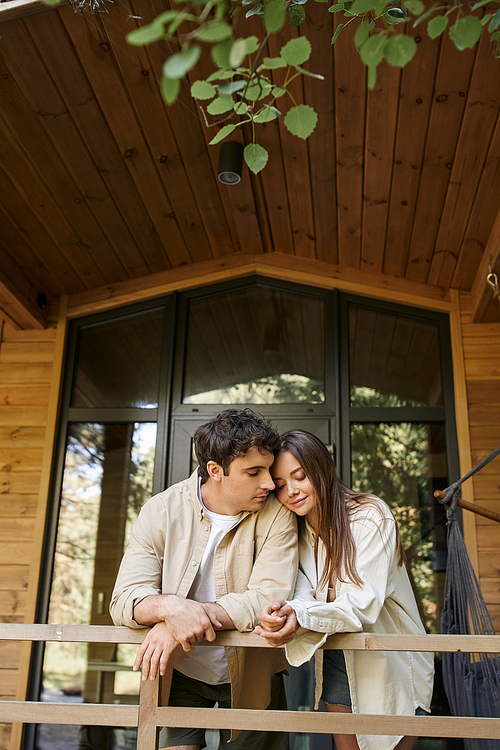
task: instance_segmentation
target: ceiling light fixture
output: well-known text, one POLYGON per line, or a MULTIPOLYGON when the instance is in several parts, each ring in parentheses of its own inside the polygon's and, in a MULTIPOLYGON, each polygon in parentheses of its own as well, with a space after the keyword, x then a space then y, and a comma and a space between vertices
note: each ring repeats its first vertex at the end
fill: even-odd
POLYGON ((243 157, 243 144, 233 141, 227 141, 221 144, 219 156, 218 171, 218 179, 222 184, 229 185, 233 185, 237 184, 241 181, 241 177, 243 157))

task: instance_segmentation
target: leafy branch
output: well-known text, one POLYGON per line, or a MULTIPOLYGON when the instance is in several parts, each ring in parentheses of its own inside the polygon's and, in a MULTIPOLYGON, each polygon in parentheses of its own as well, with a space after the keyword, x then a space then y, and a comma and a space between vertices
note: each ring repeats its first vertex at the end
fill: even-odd
MULTIPOLYGON (((191 86, 191 95, 197 102, 206 127, 220 128, 209 144, 218 144, 243 125, 251 124, 252 142, 244 149, 244 159, 254 174, 265 168, 269 154, 256 140, 256 126, 281 118, 283 106, 278 100, 286 96, 293 104, 283 118, 284 125, 295 136, 307 140, 317 124, 317 114, 310 105, 296 104, 289 87, 298 76, 311 76, 320 80, 325 78, 302 67, 311 57, 311 45, 305 32, 282 46, 277 57, 263 56, 270 37, 280 32, 286 23, 294 29, 306 20, 305 0, 172 0, 181 7, 163 12, 149 24, 129 33, 126 38, 131 45, 143 46, 165 39, 174 51, 163 64, 161 88, 165 102, 171 106, 178 98, 182 81, 195 67, 207 46, 216 69, 204 79, 196 80, 191 86), (235 20, 244 14, 244 18, 261 17, 263 24, 261 39, 254 35, 235 37, 235 20)), ((337 23, 330 43, 334 44, 346 26, 353 22, 358 24, 353 40, 361 59, 368 69, 368 88, 374 89, 379 64, 383 61, 392 66, 403 68, 413 59, 417 48, 415 38, 402 32, 404 25, 421 26, 433 40, 447 31, 457 50, 473 48, 486 28, 492 42, 494 55, 500 58, 500 9, 490 13, 488 8, 500 6, 500 0, 459 1, 441 3, 437 0, 427 6, 419 0, 345 0, 327 7, 329 12, 342 14, 344 21, 337 23)), ((43 0, 52 6, 60 0, 43 0)), ((94 0, 80 0, 90 4, 94 0)), ((326 3, 330 0, 315 0, 326 3)))

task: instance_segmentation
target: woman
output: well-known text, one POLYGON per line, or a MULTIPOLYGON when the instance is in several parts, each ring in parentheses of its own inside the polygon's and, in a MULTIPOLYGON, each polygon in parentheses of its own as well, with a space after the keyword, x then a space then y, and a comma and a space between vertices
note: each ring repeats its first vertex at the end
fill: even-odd
MULTIPOLYGON (((299 516, 300 538, 300 570, 293 601, 274 601, 264 607, 261 614, 263 627, 255 630, 272 645, 279 646, 285 644, 289 663, 297 667, 316 653, 316 705, 321 697, 328 711, 394 715, 424 715, 429 711, 433 680, 433 653, 317 650, 330 634, 346 632, 425 634, 404 564, 404 555, 396 522, 388 506, 373 495, 355 493, 337 478, 333 461, 324 444, 312 434, 301 430, 291 430, 281 437, 280 448, 271 470, 278 499, 299 516)), ((412 750, 417 737, 334 734, 337 750, 412 750)))

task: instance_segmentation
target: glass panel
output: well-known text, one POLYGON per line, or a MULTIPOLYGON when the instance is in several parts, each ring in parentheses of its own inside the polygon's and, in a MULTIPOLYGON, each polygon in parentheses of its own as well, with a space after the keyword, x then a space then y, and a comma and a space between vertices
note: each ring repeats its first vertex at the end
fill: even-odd
POLYGON ((158 404, 158 391, 160 367, 162 328, 164 312, 160 309, 131 317, 123 318, 84 328, 79 332, 79 347, 71 403, 72 407, 132 407, 155 408, 158 404))
MULTIPOLYGON (((67 445, 48 623, 112 625, 108 610, 109 602, 124 548, 140 509, 151 494, 156 434, 156 424, 150 423, 106 424, 81 423, 70 425, 67 445)), ((63 702, 116 703, 137 703, 141 675, 131 671, 137 648, 129 645, 48 643, 45 650, 41 700, 63 702)), ((39 725, 36 746, 42 750, 77 750, 84 747, 135 748, 136 729, 39 725)))
POLYGON ((190 306, 183 397, 183 403, 234 404, 320 403, 324 401, 324 316, 323 301, 297 294, 255 286, 250 288, 193 301, 190 306))
POLYGON ((398 522, 407 560, 407 569, 415 589, 422 619, 429 632, 439 633, 439 622, 443 601, 443 593, 446 564, 445 517, 443 506, 434 499, 433 491, 447 487, 447 470, 444 426, 413 423, 381 424, 352 424, 351 431, 353 489, 374 493, 388 503, 398 522))
POLYGON ((360 407, 439 406, 443 404, 443 398, 439 351, 438 324, 352 305, 349 309, 350 405, 360 407))

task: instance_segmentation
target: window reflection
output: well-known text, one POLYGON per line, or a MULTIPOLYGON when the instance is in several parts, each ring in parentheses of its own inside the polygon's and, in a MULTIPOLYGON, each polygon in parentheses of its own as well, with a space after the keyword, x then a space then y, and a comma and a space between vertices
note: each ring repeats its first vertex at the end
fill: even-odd
MULTIPOLYGON (((55 624, 89 624, 112 625, 108 610, 110 598, 127 539, 142 505, 151 496, 156 435, 156 423, 130 423, 120 424, 81 423, 69 425, 48 622, 55 624)), ((45 701, 104 703, 137 703, 141 675, 131 671, 137 648, 129 645, 97 644, 47 643, 45 650, 41 699, 45 701)), ((55 742, 64 742, 64 747, 73 749, 89 747, 123 748, 136 746, 128 744, 131 731, 135 742, 135 730, 39 725, 36 746, 42 750, 53 750, 55 742), (88 731, 101 734, 93 738, 87 737, 88 731)))
POLYGON ((364 407, 441 406, 443 402, 439 347, 439 331, 437 323, 351 305, 349 311, 350 402, 352 407, 364 407))
POLYGON ((403 547, 406 553, 408 574, 414 586, 422 620, 429 632, 439 633, 439 620, 442 608, 444 580, 446 564, 445 521, 443 506, 433 499, 433 491, 447 486, 447 472, 444 429, 443 425, 434 425, 413 423, 353 424, 351 430, 352 468, 353 488, 358 491, 374 493, 382 498, 391 508, 399 525, 403 547))
POLYGON ((72 407, 94 407, 113 408, 122 407, 153 408, 157 406, 160 369, 162 329, 164 313, 162 309, 110 321, 82 328, 79 334, 78 354, 71 403, 72 407))
POLYGON ((182 403, 239 404, 319 403, 324 402, 324 344, 323 301, 313 297, 256 286, 251 288, 192 301, 189 310, 186 362, 182 403))

